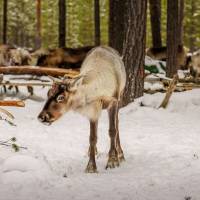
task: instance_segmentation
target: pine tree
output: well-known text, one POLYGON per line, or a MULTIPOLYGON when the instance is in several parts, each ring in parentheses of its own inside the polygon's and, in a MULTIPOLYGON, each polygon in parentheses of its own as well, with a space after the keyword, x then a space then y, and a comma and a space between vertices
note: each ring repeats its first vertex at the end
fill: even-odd
POLYGON ((125 0, 125 9, 126 13, 124 22, 125 32, 125 36, 123 48, 123 57, 126 69, 127 81, 124 93, 123 100, 123 104, 126 105, 134 100, 134 98, 139 97, 143 95, 144 79, 144 59, 145 55, 146 23, 147 0, 125 0))
POLYGON ((154 48, 158 48, 162 47, 161 30, 161 0, 149 0, 150 5, 151 25, 152 38, 153 46, 154 48))
POLYGON ((65 0, 59 0, 59 47, 65 47, 66 33, 66 4, 65 0))
POLYGON ((167 9, 167 60, 166 75, 169 77, 173 77, 177 72, 177 62, 178 44, 178 27, 179 23, 178 22, 179 4, 178 0, 172 0, 174 1, 168 0, 167 9))
POLYGON ((94 0, 94 13, 95 29, 95 46, 99 46, 101 42, 100 41, 100 4, 99 0, 94 0))
POLYGON ((110 0, 109 5, 109 45, 115 49, 122 55, 124 36, 125 38, 125 2, 120 0, 110 0))
POLYGON ((7 5, 7 0, 3 0, 3 38, 2 39, 4 44, 8 43, 7 42, 7 9, 8 11, 7 7, 8 3, 7 5))

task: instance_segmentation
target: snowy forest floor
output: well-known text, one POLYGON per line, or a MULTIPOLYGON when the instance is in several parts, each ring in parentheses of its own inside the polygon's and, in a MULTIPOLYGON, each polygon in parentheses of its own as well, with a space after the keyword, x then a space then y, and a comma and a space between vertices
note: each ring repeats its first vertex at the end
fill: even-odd
MULTIPOLYGON (((107 161, 107 155, 109 148, 108 123, 107 112, 103 112, 99 123, 98 136, 98 156, 97 160, 98 174, 85 174, 84 170, 88 161, 87 153, 88 148, 89 125, 88 120, 77 114, 73 113, 68 113, 58 121, 50 126, 46 126, 42 124, 37 120, 37 116, 44 104, 44 101, 39 103, 31 100, 26 100, 26 107, 22 108, 5 108, 16 116, 15 122, 18 127, 13 127, 0 120, 0 140, 6 140, 12 137, 16 137, 18 145, 26 146, 29 150, 22 150, 15 152, 11 148, 0 146, 0 200, 98 200, 105 200, 109 199, 124 200, 200 200, 200 100, 200 89, 173 94, 167 109, 157 109, 165 94, 146 95, 121 110, 119 115, 120 123, 120 133, 122 146, 124 150, 126 161, 118 168, 110 170, 105 170, 105 166, 107 161), (141 101, 148 107, 140 107, 141 101)), ((46 98, 47 89, 38 88, 35 93, 46 98)))

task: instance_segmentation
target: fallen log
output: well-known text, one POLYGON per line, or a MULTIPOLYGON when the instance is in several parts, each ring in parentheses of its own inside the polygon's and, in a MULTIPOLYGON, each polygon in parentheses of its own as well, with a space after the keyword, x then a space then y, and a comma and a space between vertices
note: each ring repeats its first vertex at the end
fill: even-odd
POLYGON ((3 82, 1 83, 0 84, 0 85, 11 86, 44 86, 42 87, 48 86, 52 86, 52 84, 50 83, 36 83, 32 82, 34 83, 29 82, 23 83, 19 83, 7 82, 3 82))
POLYGON ((170 98, 176 87, 176 85, 178 81, 178 76, 177 74, 175 75, 174 76, 171 82, 170 83, 166 93, 165 97, 162 102, 160 106, 159 107, 159 108, 163 107, 161 108, 166 108, 168 104, 170 98))
POLYGON ((191 83, 200 84, 200 80, 198 77, 197 79, 193 78, 187 78, 183 79, 179 79, 178 81, 181 83, 191 83))
POLYGON ((75 76, 79 74, 79 70, 66 69, 56 68, 41 67, 31 66, 9 66, 3 67, 5 66, 0 66, 0 73, 3 74, 20 75, 28 74, 40 76, 44 75, 49 76, 53 76, 57 77, 66 75, 71 76, 75 76))
POLYGON ((3 100, 5 101, 0 101, 0 106, 11 106, 20 107, 24 107, 25 105, 23 101, 19 101, 7 100, 3 100))

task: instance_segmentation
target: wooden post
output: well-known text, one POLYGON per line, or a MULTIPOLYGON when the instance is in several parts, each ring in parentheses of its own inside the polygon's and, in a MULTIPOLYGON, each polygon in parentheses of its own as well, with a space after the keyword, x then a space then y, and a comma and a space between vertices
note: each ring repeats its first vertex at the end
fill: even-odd
POLYGON ((170 98, 176 87, 176 86, 178 79, 178 75, 176 75, 178 74, 174 75, 173 80, 171 81, 167 91, 164 99, 159 107, 159 108, 163 107, 161 108, 166 108, 168 104, 170 98))

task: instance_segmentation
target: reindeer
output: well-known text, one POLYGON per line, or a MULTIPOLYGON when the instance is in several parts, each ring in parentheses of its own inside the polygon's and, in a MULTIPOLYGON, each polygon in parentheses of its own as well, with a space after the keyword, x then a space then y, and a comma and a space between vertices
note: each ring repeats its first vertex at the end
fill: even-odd
POLYGON ((80 68, 81 65, 87 54, 93 47, 94 46, 84 46, 86 47, 74 48, 76 49, 70 48, 65 48, 49 49, 48 52, 49 53, 38 55, 38 60, 36 65, 41 66, 50 67, 69 68, 80 68))
POLYGON ((28 51, 28 50, 21 48, 14 48, 16 49, 12 48, 14 49, 10 49, 9 53, 10 61, 10 65, 13 66, 28 65, 29 65, 29 63, 31 60, 31 56, 29 52, 28 51))
POLYGON ((5 44, 1 44, 3 45, 0 45, 0 66, 6 66, 10 64, 9 61, 9 51, 11 48, 11 46, 5 44))
POLYGON ((197 51, 188 55, 187 60, 187 65, 190 70, 190 73, 194 78, 196 82, 197 80, 200 75, 200 50, 197 50, 197 51))
MULTIPOLYGON (((158 48, 152 48, 154 47, 148 48, 146 50, 146 55, 152 58, 153 59, 165 61, 167 60, 167 48, 165 45, 164 47, 158 48)), ((181 45, 178 45, 177 60, 177 64, 180 69, 185 69, 187 57, 187 52, 188 54, 189 48, 188 50, 185 46, 181 45)))
POLYGON ((121 58, 115 50, 109 47, 96 47, 89 52, 81 67, 80 74, 75 77, 66 77, 60 82, 55 82, 48 93, 48 99, 43 109, 37 118, 43 123, 49 125, 61 117, 66 111, 72 110, 81 114, 88 118, 90 123, 89 152, 89 161, 85 171, 89 173, 95 173, 97 170, 95 159, 95 153, 97 141, 97 130, 98 122, 102 109, 107 109, 109 118, 109 134, 111 142, 106 168, 114 168, 119 166, 120 162, 124 160, 124 155, 120 143, 118 124, 118 113, 120 101, 120 98, 123 92, 125 86, 126 78, 125 68, 121 58))

